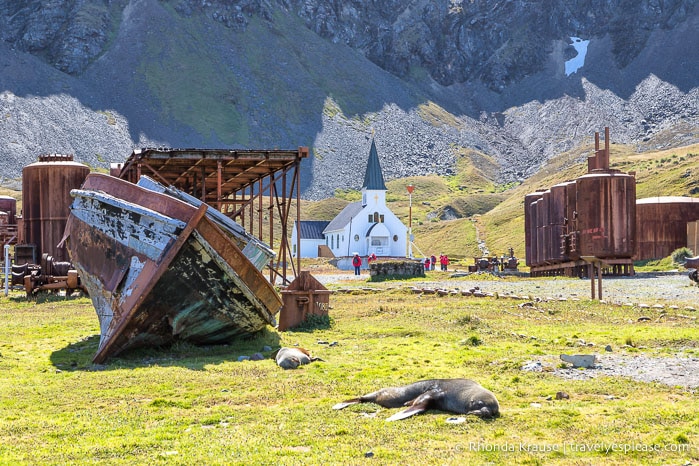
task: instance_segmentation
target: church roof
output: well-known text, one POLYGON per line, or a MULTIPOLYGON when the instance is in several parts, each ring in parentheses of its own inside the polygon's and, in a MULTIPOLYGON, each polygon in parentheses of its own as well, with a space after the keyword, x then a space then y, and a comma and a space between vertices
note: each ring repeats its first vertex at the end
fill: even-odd
POLYGON ((323 232, 330 222, 328 221, 300 221, 299 225, 300 227, 300 239, 324 239, 323 232))
POLYGON ((363 209, 362 202, 355 202, 347 205, 326 227, 323 231, 323 233, 340 230, 344 228, 350 221, 353 218, 363 209))
POLYGON ((369 190, 387 190, 384 180, 374 140, 372 137, 371 146, 364 180, 363 187, 369 190))

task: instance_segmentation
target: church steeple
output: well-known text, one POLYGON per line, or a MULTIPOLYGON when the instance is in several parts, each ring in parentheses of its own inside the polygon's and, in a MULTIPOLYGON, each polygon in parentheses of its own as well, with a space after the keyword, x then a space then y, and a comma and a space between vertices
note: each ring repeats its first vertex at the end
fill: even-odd
POLYGON ((386 190, 386 188, 374 140, 372 137, 370 152, 363 184, 363 189, 370 190, 386 190))

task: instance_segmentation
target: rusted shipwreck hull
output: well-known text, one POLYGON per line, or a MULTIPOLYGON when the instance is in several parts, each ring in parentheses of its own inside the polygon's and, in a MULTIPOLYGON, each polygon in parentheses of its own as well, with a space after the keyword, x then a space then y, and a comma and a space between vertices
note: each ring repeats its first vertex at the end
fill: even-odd
MULTIPOLYGON (((274 316, 282 305, 281 298, 255 265, 243 252, 250 242, 248 237, 226 227, 226 222, 215 221, 215 210, 204 204, 197 207, 167 195, 106 175, 90 174, 81 188, 70 193, 74 198, 67 224, 64 239, 69 255, 90 295, 99 319, 101 337, 98 350, 92 361, 99 363, 128 349, 143 346, 161 346, 181 339, 196 344, 214 344, 227 342, 239 336, 253 333, 275 323, 274 316)), ((272 252, 261 242, 248 252, 259 263, 272 252)))

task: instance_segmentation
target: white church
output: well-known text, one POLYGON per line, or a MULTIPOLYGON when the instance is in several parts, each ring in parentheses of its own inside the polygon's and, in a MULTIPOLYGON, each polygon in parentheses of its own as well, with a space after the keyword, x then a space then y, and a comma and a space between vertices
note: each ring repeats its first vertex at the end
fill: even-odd
POLYGON ((301 221, 299 225, 294 224, 291 241, 293 257, 296 257, 297 239, 300 229, 300 258, 319 257, 319 250, 330 251, 334 257, 352 256, 357 253, 364 258, 373 253, 378 257, 406 257, 408 229, 386 205, 386 188, 374 140, 372 139, 362 190, 362 200, 349 204, 330 222, 310 221, 301 221))

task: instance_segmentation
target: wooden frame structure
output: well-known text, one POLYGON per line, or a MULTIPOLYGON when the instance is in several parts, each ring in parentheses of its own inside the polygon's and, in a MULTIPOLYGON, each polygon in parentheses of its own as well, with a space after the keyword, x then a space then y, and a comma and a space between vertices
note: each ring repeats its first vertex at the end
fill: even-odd
MULTIPOLYGON (((291 202, 293 198, 300 199, 300 167, 302 159, 308 158, 308 147, 300 147, 296 150, 239 150, 217 149, 172 149, 148 148, 135 150, 125 162, 112 168, 111 174, 136 184, 141 175, 146 175, 167 186, 173 186, 198 198, 238 222, 249 232, 274 248, 275 219, 280 220, 281 236, 276 260, 269 264, 269 279, 274 285, 280 278, 284 286, 292 282, 288 276, 289 264, 294 279, 300 271, 300 257, 295 263, 288 243, 289 219, 292 209, 291 202), (268 227, 265 233, 265 221, 268 227), (268 202, 265 207, 265 196, 268 202)), ((296 221, 300 221, 300 203, 296 202, 296 221)))

